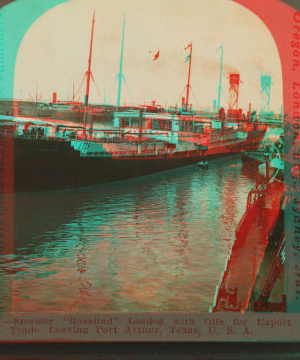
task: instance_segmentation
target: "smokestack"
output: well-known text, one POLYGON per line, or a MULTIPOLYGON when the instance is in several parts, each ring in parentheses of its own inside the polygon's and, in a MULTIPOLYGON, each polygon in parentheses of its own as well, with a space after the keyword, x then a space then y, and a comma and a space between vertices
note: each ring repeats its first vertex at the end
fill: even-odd
POLYGON ((238 109, 238 99, 239 91, 240 75, 238 74, 230 74, 229 81, 230 81, 229 96, 229 108, 232 109, 238 109))
POLYGON ((216 101, 214 98, 213 103, 213 112, 216 113, 217 112, 217 108, 216 101))
POLYGON ((53 104, 56 104, 57 102, 57 94, 55 91, 53 94, 53 104))
POLYGON ((19 115, 19 105, 17 101, 13 101, 13 116, 16 117, 19 115))
POLYGON ((264 111, 269 111, 270 96, 271 80, 271 76, 261 76, 261 84, 260 103, 261 111, 266 112, 264 111))

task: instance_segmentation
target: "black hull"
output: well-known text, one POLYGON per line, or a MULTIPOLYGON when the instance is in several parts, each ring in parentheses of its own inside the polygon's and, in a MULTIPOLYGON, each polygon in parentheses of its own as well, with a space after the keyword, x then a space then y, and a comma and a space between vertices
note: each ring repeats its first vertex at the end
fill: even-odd
MULTIPOLYGON (((236 154, 243 150, 239 148, 229 150, 224 148, 218 152, 212 153, 207 152, 204 156, 200 155, 199 151, 193 151, 172 155, 160 155, 144 156, 120 157, 80 156, 80 153, 72 148, 70 142, 38 139, 15 138, 14 175, 14 192, 25 191, 54 190, 89 186, 136 177, 198 163, 200 161, 206 161, 236 154)), ((247 149, 259 146, 259 143, 255 144, 248 144, 247 149)))
MULTIPOLYGON (((266 161, 262 153, 257 153, 242 151, 241 154, 241 159, 244 165, 251 167, 254 167, 258 169, 259 165, 261 165, 265 163, 266 161)), ((284 170, 280 169, 277 174, 276 177, 277 180, 284 181, 284 170)), ((272 171, 276 172, 277 170, 276 168, 270 167, 272 171)))
POLYGON ((259 166, 259 165, 264 163, 265 161, 265 159, 262 154, 255 154, 250 152, 242 151, 241 154, 241 158, 243 162, 244 163, 245 163, 252 166, 259 166))

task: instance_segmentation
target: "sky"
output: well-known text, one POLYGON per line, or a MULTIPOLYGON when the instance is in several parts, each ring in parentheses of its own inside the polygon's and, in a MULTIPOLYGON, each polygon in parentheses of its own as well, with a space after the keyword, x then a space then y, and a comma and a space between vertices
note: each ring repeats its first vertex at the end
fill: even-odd
POLYGON ((114 84, 119 68, 124 12, 126 18, 124 48, 123 73, 127 86, 122 85, 121 104, 133 105, 148 104, 153 101, 164 106, 180 106, 187 80, 189 63, 185 61, 190 49, 183 50, 188 44, 193 43, 190 102, 194 108, 205 108, 213 105, 213 98, 217 101, 220 71, 220 51, 216 51, 222 44, 224 48, 221 105, 228 108, 229 90, 229 73, 239 73, 241 77, 238 108, 248 109, 250 101, 253 109, 260 109, 260 77, 264 75, 272 76, 272 83, 269 109, 280 113, 282 102, 282 80, 280 59, 275 42, 266 26, 258 17, 240 5, 228 0, 72 0, 55 7, 45 13, 30 27, 21 44, 16 61, 14 87, 14 97, 18 99, 29 99, 37 94, 42 100, 51 101, 53 92, 57 92, 59 100, 71 100, 74 84, 76 99, 82 101, 85 90, 85 83, 78 89, 87 70, 93 12, 95 11, 95 21, 92 63, 92 71, 96 86, 91 80, 90 103, 106 103, 117 104, 117 83, 114 84), (154 56, 159 50, 159 57, 153 61, 154 56))

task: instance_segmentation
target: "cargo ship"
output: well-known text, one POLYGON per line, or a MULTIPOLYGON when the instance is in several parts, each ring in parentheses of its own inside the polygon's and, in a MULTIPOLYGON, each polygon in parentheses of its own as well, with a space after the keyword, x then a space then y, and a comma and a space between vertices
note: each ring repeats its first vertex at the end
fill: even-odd
POLYGON ((14 138, 14 191, 54 190, 87 186, 126 179, 166 170, 235 154, 241 151, 251 151, 260 146, 268 127, 260 125, 251 118, 238 121, 227 120, 223 108, 212 119, 195 114, 188 104, 190 85, 190 73, 192 54, 192 43, 190 44, 189 67, 186 101, 182 109, 169 110, 161 108, 155 112, 153 108, 141 107, 123 110, 120 106, 120 95, 121 91, 125 16, 124 17, 122 44, 120 62, 119 83, 117 107, 113 113, 113 125, 109 128, 93 129, 93 123, 89 121, 88 104, 90 79, 92 75, 91 70, 91 60, 94 25, 94 16, 93 18, 90 51, 88 64, 86 93, 84 100, 84 124, 56 120, 4 115, 0 117, 1 134, 14 138))
MULTIPOLYGON (((226 132, 202 133, 180 129, 181 127, 201 124, 200 119, 185 116, 181 121, 178 116, 172 114, 164 114, 159 117, 153 113, 144 112, 138 114, 143 125, 143 120, 147 127, 124 126, 120 128, 108 130, 87 130, 84 126, 76 124, 65 124, 43 119, 39 120, 35 119, 1 116, 2 135, 14 137, 14 191, 51 190, 93 185, 106 182, 121 180, 187 165, 231 155, 238 153, 242 150, 251 151, 259 146, 265 135, 266 129, 256 128, 252 125, 244 124, 244 129, 227 129, 226 132), (162 125, 168 116, 171 129, 161 130, 149 128, 148 117, 152 117, 152 122, 154 114, 162 125)), ((122 113, 116 112, 115 117, 120 120, 122 116, 135 116, 136 112, 122 113)))

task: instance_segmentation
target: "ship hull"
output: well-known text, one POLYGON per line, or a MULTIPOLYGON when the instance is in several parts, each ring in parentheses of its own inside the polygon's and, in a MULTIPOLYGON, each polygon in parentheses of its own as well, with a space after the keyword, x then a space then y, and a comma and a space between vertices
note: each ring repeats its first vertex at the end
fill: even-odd
POLYGON ((260 154, 255 154, 250 152, 244 151, 242 151, 241 154, 241 158, 243 162, 244 163, 253 166, 258 166, 264 163, 265 161, 263 154, 259 153, 260 154))
MULTIPOLYGON (((262 152, 258 153, 245 151, 241 151, 241 159, 244 165, 248 166, 249 167, 257 168, 260 174, 261 175, 266 178, 266 160, 262 152)), ((272 177, 276 174, 276 179, 282 181, 284 181, 284 169, 279 169, 279 170, 275 167, 269 165, 269 176, 272 177)))
POLYGON ((258 137, 256 142, 246 143, 242 146, 235 147, 222 145, 213 147, 202 154, 197 150, 181 152, 170 154, 126 156, 81 156, 80 152, 73 149, 70 142, 62 141, 35 139, 15 138, 14 175, 14 186, 15 192, 26 191, 55 190, 88 186, 127 179, 198 163, 200 161, 207 161, 236 154, 243 150, 250 150, 258 147, 263 137, 263 133, 262 136, 258 137))

